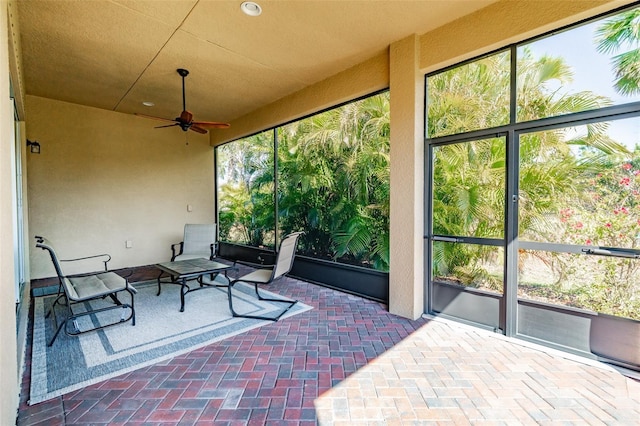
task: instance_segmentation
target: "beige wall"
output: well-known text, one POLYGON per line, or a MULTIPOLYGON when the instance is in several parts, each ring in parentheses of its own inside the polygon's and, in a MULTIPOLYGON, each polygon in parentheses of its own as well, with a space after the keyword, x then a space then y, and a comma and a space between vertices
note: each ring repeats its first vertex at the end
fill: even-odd
POLYGON ((391 132, 390 149, 390 185, 392 189, 390 196, 390 266, 389 280, 393 290, 389 292, 389 312, 416 320, 424 311, 424 212, 423 208, 424 178, 424 98, 422 94, 423 77, 419 69, 419 57, 420 49, 418 37, 412 36, 392 44, 390 51, 390 100, 391 110, 390 122, 395 124, 391 132))
MULTIPOLYGON (((170 260, 170 244, 181 241, 184 223, 212 223, 214 219, 214 192, 213 151, 208 142, 208 137, 176 128, 154 129, 156 122, 134 116, 31 96, 27 96, 26 111, 28 119, 26 128, 27 138, 39 141, 42 154, 28 154, 28 182, 30 237, 33 245, 33 235, 42 235, 53 242, 60 258, 73 258, 99 253, 110 253, 113 259, 109 266, 115 268, 144 265, 170 260), (133 248, 125 248, 125 240, 132 240, 133 248), (187 205, 192 205, 192 212, 187 212, 187 205)), ((51 262, 44 251, 31 249, 31 279, 55 276, 51 262)))
POLYGON ((16 331, 14 258, 12 206, 14 202, 11 189, 12 175, 11 155, 13 140, 13 113, 10 101, 9 74, 8 23, 7 4, 6 0, 0 0, 0 68, 2 76, 0 80, 0 204, 0 270, 0 292, 4 296, 0 298, 0 362, 0 386, 3 391, 0 400, 0 424, 14 424, 18 402, 18 369, 16 331))
POLYGON ((257 110, 251 114, 234 121, 229 129, 215 131, 211 132, 211 144, 214 146, 268 129, 277 125, 283 124, 331 107, 387 88, 389 79, 389 64, 388 53, 383 53, 341 73, 313 85, 268 106, 257 110))

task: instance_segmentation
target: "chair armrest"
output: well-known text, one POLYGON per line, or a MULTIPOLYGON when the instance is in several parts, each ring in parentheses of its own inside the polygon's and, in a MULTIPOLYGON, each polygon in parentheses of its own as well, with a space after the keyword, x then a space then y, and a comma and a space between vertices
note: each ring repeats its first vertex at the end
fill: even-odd
POLYGON ((72 262, 79 261, 96 258, 103 257, 107 257, 107 259, 102 261, 104 264, 104 268, 105 272, 108 271, 108 262, 112 259, 110 255, 108 254, 97 254, 99 255, 88 256, 79 258, 69 259, 60 259, 60 262, 72 262))
POLYGON ((173 244, 171 245, 172 255, 171 261, 174 261, 175 258, 183 253, 183 248, 184 242, 182 241, 183 242, 173 244), (179 250, 180 251, 176 252, 176 247, 179 246, 179 250))

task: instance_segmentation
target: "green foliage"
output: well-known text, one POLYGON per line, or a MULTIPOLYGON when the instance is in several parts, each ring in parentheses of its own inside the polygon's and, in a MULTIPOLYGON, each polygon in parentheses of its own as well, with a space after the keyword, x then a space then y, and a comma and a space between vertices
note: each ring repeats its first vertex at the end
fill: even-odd
POLYGON ((624 95, 640 94, 640 7, 616 15, 608 20, 597 30, 596 36, 597 50, 602 53, 613 53, 626 50, 613 58, 612 63, 614 67, 616 76, 615 88, 620 93, 624 95))
MULTIPOLYGON (((278 129, 278 227, 282 234, 303 230, 299 252, 305 255, 388 271, 389 252, 389 93, 384 93, 289 124, 278 129)), ((275 227, 274 209, 273 142, 270 131, 219 147, 219 174, 225 181, 220 187, 220 217, 221 239, 252 245, 273 244, 273 231, 275 227)))
POLYGON ((218 148, 218 173, 220 194, 219 199, 219 231, 221 240, 239 243, 259 247, 266 246, 273 247, 274 200, 273 191, 273 138, 271 132, 265 132, 218 148))
MULTIPOLYGON (((556 229, 559 240, 578 245, 635 249, 640 248, 640 220, 637 213, 640 209, 640 152, 637 148, 628 160, 608 157, 599 163, 601 167, 598 173, 588 171, 574 182, 584 190, 571 204, 557 204, 556 229)), ((558 280, 554 288, 557 297, 567 299, 567 304, 600 312, 640 319, 640 265, 637 260, 603 257, 563 256, 551 255, 558 280), (580 271, 590 270, 589 276, 582 277, 580 271)))
POLYGON ((444 72, 429 78, 427 84, 427 101, 428 107, 427 134, 431 137, 443 136, 478 129, 494 127, 509 123, 509 111, 510 57, 509 52, 503 52, 444 72))
MULTIPOLYGON (((625 147, 610 137, 607 123, 591 123, 583 126, 523 134, 519 138, 518 199, 518 238, 523 240, 577 245, 634 248, 640 243, 640 156, 637 151, 632 155, 625 147)), ((463 237, 504 238, 506 143, 501 137, 433 147, 433 229, 435 234, 463 237)), ((553 274, 553 282, 520 282, 519 296, 640 319, 640 266, 636 260, 544 252, 520 252, 521 271, 528 264, 537 262, 553 274)), ((508 116, 508 100, 509 54, 502 53, 441 73, 428 79, 428 134, 433 137, 493 127, 504 123, 502 117, 508 116)), ((536 59, 526 47, 518 50, 517 121, 525 121, 611 106, 610 99, 589 92, 567 93, 558 88, 571 81, 573 72, 563 59, 545 56, 536 59)), ((502 266, 496 263, 496 250, 486 246, 437 242, 433 246, 433 276, 438 280, 502 292, 502 266)), ((640 14, 637 9, 624 18, 632 28, 620 29, 610 40, 613 44, 640 40, 638 30, 640 14)), ((633 58, 633 51, 625 57, 633 58)))
POLYGON ((504 213, 505 161, 506 146, 503 138, 498 138, 443 146, 434 149, 434 193, 433 200, 434 222, 434 233, 462 236, 482 236, 499 238, 503 236, 504 213))
POLYGON ((304 229, 305 234, 301 239, 301 252, 307 255, 384 270, 388 270, 389 230, 389 94, 384 93, 328 111, 283 127, 279 129, 279 197, 280 227, 283 233, 304 229))

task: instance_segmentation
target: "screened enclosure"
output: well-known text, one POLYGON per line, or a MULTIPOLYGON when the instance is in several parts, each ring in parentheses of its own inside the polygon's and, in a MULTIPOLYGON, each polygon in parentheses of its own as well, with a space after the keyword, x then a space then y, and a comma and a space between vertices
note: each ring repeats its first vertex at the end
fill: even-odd
POLYGON ((640 264, 640 75, 638 68, 640 9, 636 7, 574 26, 426 76, 427 120, 427 219, 428 311, 512 335, 635 368, 640 368, 640 286, 637 272, 640 264))

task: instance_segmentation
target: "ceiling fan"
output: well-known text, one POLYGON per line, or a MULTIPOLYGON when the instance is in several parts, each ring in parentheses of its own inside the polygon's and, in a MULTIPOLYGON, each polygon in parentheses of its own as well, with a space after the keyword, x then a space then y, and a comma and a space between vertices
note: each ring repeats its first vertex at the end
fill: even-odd
POLYGON ((168 119, 136 113, 135 115, 152 119, 168 122, 172 122, 173 124, 164 125, 155 127, 155 128, 159 128, 179 126, 184 131, 192 130, 198 133, 204 134, 208 133, 207 128, 218 129, 223 129, 231 127, 228 123, 201 121, 194 121, 192 113, 186 110, 185 91, 185 78, 189 73, 189 71, 185 69, 180 68, 176 70, 182 79, 182 90, 183 110, 180 115, 174 119, 168 119))

